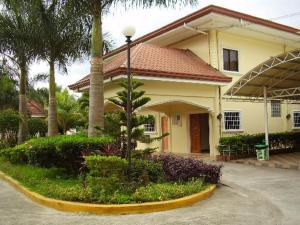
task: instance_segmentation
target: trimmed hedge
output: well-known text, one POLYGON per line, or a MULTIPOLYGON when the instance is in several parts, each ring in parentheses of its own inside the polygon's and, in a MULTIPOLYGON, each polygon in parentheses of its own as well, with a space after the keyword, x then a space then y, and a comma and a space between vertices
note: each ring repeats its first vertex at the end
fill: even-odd
POLYGON ((0 155, 6 157, 10 162, 15 163, 27 163, 33 165, 49 168, 52 167, 65 168, 68 172, 73 173, 77 173, 81 167, 83 162, 83 154, 90 154, 93 152, 101 152, 105 144, 112 142, 112 139, 108 137, 101 137, 89 138, 84 136, 74 135, 64 136, 47 137, 32 139, 28 141, 21 145, 11 148, 5 149, 0 151, 0 155))
MULTIPOLYGON (((261 133, 263 134, 245 135, 239 135, 228 137, 224 137, 220 138, 220 142, 219 140, 220 145, 228 146, 232 149, 242 152, 243 149, 248 149, 254 151, 255 149, 255 145, 259 144, 263 142, 265 138, 265 134, 261 133)), ((299 150, 300 144, 300 132, 283 132, 281 133, 273 133, 269 134, 269 144, 270 150, 275 150, 273 151, 285 149, 288 150, 299 150)))
POLYGON ((221 170, 222 166, 217 165, 207 164, 202 161, 197 160, 192 158, 186 158, 179 156, 170 154, 166 155, 153 156, 153 160, 157 162, 161 162, 163 167, 164 175, 168 181, 180 182, 184 182, 194 178, 202 178, 205 182, 215 184, 219 183, 221 178, 221 170))
MULTIPOLYGON (((89 175, 96 177, 108 177, 113 176, 117 177, 121 180, 124 181, 127 176, 128 161, 119 157, 115 156, 102 156, 98 155, 96 156, 89 156, 85 157, 85 164, 89 170, 89 175)), ((132 170, 131 172, 132 180, 136 182, 141 183, 157 182, 163 180, 163 169, 161 163, 145 160, 132 159, 132 170)))

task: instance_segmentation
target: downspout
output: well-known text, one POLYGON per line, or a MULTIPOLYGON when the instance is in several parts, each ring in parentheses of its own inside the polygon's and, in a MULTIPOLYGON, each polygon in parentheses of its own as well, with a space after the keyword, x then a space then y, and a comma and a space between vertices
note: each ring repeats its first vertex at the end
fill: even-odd
MULTIPOLYGON (((222 98, 221 94, 222 96, 221 90, 221 86, 218 86, 219 100, 219 114, 222 115, 222 98)), ((219 120, 219 135, 221 139, 222 136, 222 119, 223 119, 221 115, 221 118, 219 120)))

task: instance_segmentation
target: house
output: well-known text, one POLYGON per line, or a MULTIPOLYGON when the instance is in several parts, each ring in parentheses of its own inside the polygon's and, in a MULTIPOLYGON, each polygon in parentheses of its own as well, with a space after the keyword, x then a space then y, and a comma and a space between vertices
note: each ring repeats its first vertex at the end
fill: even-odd
MULTIPOLYGON (((217 6, 211 5, 173 22, 133 41, 133 47, 131 55, 132 70, 136 78, 145 82, 143 88, 152 100, 138 112, 142 114, 150 114, 156 116, 155 124, 145 124, 145 132, 152 136, 156 136, 167 132, 171 135, 164 138, 161 142, 151 143, 162 152, 195 153, 209 152, 213 156, 217 154, 217 148, 220 137, 237 134, 245 134, 262 133, 264 129, 264 105, 262 101, 251 101, 247 98, 233 98, 224 94, 239 78, 250 70, 266 60, 293 49, 300 48, 300 30, 256 17, 217 6)), ((294 102, 282 101, 269 101, 268 106, 270 115, 269 124, 270 132, 288 131, 300 128, 300 105, 294 102)), ((126 46, 124 45, 107 54, 104 61, 105 84, 105 99, 114 96, 119 87, 118 80, 126 76, 126 46)), ((74 84, 68 86, 73 90, 81 92, 89 89, 89 75, 74 84)), ((114 110, 115 106, 105 101, 105 111, 114 110)), ((281 72, 290 72, 287 68, 281 72)), ((292 76, 300 75, 297 71, 292 76)), ((300 81, 295 79, 294 82, 298 82, 300 88, 300 81)))
POLYGON ((35 118, 45 118, 46 116, 45 112, 42 106, 40 105, 36 102, 32 100, 28 100, 27 102, 27 106, 30 116, 30 117, 35 118))

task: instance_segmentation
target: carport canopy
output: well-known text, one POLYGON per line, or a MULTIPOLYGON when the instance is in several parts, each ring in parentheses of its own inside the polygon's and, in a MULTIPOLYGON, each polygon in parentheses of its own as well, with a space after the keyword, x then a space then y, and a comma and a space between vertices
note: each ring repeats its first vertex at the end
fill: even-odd
POLYGON ((264 97, 264 86, 267 90, 267 97, 270 99, 277 99, 300 100, 300 49, 296 49, 291 51, 290 51, 274 57, 272 57, 268 60, 260 64, 248 72, 237 81, 225 94, 233 97, 236 96, 246 97, 250 99, 260 98, 264 97))
POLYGON ((255 67, 244 75, 236 82, 233 85, 225 94, 231 96, 232 98, 237 97, 241 97, 251 99, 264 99, 264 109, 265 131, 265 141, 267 145, 269 144, 268 131, 268 120, 267 101, 268 99, 285 100, 293 100, 300 101, 300 49, 295 49, 273 57, 255 67))

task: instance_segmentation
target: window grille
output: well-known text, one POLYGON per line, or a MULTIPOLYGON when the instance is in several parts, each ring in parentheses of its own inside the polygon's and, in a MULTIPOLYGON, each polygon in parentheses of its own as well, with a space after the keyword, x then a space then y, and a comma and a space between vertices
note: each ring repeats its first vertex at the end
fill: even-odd
POLYGON ((224 126, 225 130, 239 130, 241 129, 241 125, 240 112, 238 111, 225 111, 224 114, 224 126))

